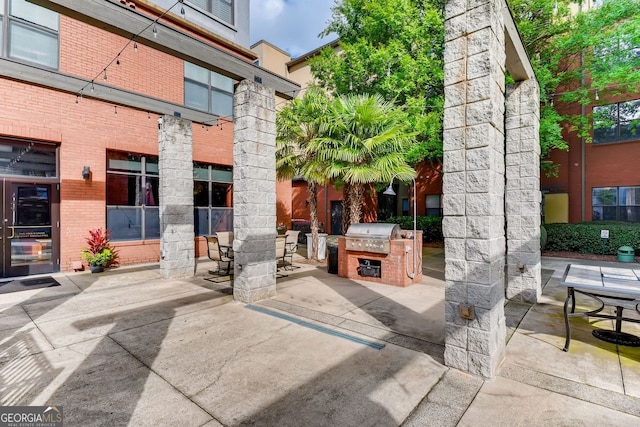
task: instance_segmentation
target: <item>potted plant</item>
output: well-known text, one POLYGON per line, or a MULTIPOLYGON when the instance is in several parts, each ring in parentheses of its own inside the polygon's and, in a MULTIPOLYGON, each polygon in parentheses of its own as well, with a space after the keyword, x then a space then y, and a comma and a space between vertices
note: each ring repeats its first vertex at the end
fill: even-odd
POLYGON ((89 236, 86 240, 88 246, 82 250, 82 255, 89 265, 91 272, 94 273, 104 271, 105 267, 113 266, 117 264, 118 253, 110 244, 110 232, 101 228, 96 228, 98 229, 89 230, 89 236))
POLYGON ((286 225, 284 223, 280 223, 276 228, 277 234, 279 235, 283 235, 286 233, 287 229, 286 225))

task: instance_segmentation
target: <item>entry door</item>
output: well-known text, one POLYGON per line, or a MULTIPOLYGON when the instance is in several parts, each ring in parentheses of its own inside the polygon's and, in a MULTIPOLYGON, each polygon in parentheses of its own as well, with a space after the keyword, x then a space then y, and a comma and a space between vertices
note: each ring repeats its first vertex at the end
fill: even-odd
POLYGON ((59 193, 56 184, 27 183, 11 181, 4 179, 2 187, 3 216, 1 227, 1 242, 2 277, 11 277, 55 272, 59 270, 59 224, 58 220, 59 210, 59 193))
POLYGON ((343 222, 342 217, 342 201, 331 201, 331 234, 337 235, 339 234, 343 234, 342 231, 343 222))

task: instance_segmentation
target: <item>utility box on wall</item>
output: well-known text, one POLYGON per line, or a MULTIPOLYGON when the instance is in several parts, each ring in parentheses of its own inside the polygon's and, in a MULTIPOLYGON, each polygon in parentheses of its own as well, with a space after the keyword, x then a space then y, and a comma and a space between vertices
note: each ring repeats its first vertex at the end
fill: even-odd
POLYGON ((548 193, 544 195, 544 222, 548 224, 553 223, 569 223, 569 197, 568 193, 548 193))

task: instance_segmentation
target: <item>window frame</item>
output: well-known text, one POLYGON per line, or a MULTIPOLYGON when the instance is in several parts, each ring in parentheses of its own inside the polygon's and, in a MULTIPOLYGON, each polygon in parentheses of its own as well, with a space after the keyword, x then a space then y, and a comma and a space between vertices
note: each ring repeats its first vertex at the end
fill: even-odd
POLYGON ((183 102, 186 107, 192 108, 212 114, 221 117, 233 117, 233 102, 235 82, 231 79, 216 72, 186 61, 184 61, 183 70, 184 79, 183 86, 183 102), (202 89, 206 88, 207 92, 207 110, 204 110, 187 102, 187 83, 197 87, 198 85, 202 89), (213 101, 213 93, 228 95, 231 101, 231 110, 228 115, 214 111, 215 107, 213 101), (197 80, 191 77, 187 77, 187 67, 190 66, 195 67, 207 71, 207 84, 203 81, 197 80), (230 92, 221 87, 213 85, 213 74, 215 74, 229 80, 232 85, 232 91, 230 92))
POLYGON ((147 171, 147 158, 158 158, 158 156, 149 154, 128 152, 116 150, 107 150, 106 157, 106 170, 105 195, 106 225, 108 229, 112 230, 108 222, 110 208, 117 210, 123 208, 128 210, 133 209, 140 210, 140 239, 121 239, 116 236, 112 236, 112 241, 135 241, 158 240, 162 236, 155 236, 147 237, 147 214, 151 211, 156 211, 158 216, 158 225, 159 223, 159 200, 156 200, 154 205, 146 205, 143 197, 139 204, 127 205, 108 204, 109 196, 108 190, 109 182, 109 175, 116 175, 130 177, 141 177, 140 188, 142 189, 146 188, 147 178, 157 178, 159 183, 159 172, 154 174, 147 171), (128 155, 140 156, 140 172, 115 170, 110 169, 109 162, 112 153, 118 153, 128 155))
MULTIPOLYGON (((197 206, 194 200, 194 233, 196 237, 206 235, 210 235, 218 231, 234 231, 232 230, 225 230, 213 229, 212 218, 214 212, 226 212, 226 215, 231 217, 231 223, 233 224, 233 166, 218 165, 202 162, 197 162, 193 161, 194 179, 194 189, 195 187, 195 182, 207 182, 207 206, 197 206), (213 191, 216 184, 228 185, 231 194, 229 206, 213 206, 213 191), (205 209, 208 215, 207 229, 204 233, 200 230, 195 229, 197 226, 199 229, 199 223, 197 220, 197 212, 205 209), (215 178, 213 172, 217 170, 231 172, 231 178, 228 182, 215 178), (201 176, 196 176, 196 169, 204 169, 205 165, 207 168, 207 175, 206 179, 201 176)), ((196 195, 194 190, 194 198, 196 195)))
MULTIPOLYGON (((632 138, 627 138, 621 135, 623 131, 628 126, 635 121, 640 122, 640 99, 634 99, 630 100, 615 103, 599 105, 593 107, 592 113, 593 119, 592 117, 593 135, 592 140, 594 144, 602 144, 623 142, 640 141, 640 132, 636 133, 632 138), (596 116, 598 109, 612 108, 610 107, 615 106, 615 118, 614 123, 615 129, 613 139, 599 140, 596 137, 596 116), (621 120, 621 105, 628 104, 633 104, 637 104, 638 112, 638 118, 629 120, 621 120)), ((640 130, 640 126, 638 126, 638 130, 640 130)))
MULTIPOLYGON (((20 17, 14 16, 10 13, 11 9, 11 0, 0 0, 0 4, 3 6, 0 10, 0 57, 31 65, 35 65, 57 71, 60 67, 60 14, 51 10, 50 13, 56 13, 57 23, 57 31, 46 26, 32 22, 20 17), (50 65, 10 55, 10 50, 12 45, 11 28, 14 23, 30 29, 38 31, 54 37, 57 43, 57 49, 55 57, 55 66, 50 65)), ((41 7, 36 4, 31 6, 41 7)))
POLYGON ((640 185, 630 186, 623 186, 593 187, 592 190, 592 221, 608 221, 606 220, 629 222, 633 223, 640 222, 640 200, 632 204, 629 203, 621 204, 622 192, 636 191, 640 195, 640 185), (613 200, 609 203, 596 203, 596 191, 599 190, 612 191, 613 200), (623 216, 623 210, 633 209, 637 210, 637 214, 633 214, 638 216, 638 221, 628 220, 628 214, 623 216), (605 209, 609 209, 609 213, 613 208, 615 211, 615 218, 606 218, 605 213, 605 209), (597 208, 601 217, 598 219, 594 219, 597 208))
POLYGON ((204 9, 199 5, 192 1, 187 0, 189 4, 193 7, 206 13, 211 15, 222 22, 228 25, 235 26, 235 0, 206 0, 206 5, 204 9), (214 2, 221 3, 225 3, 229 4, 230 10, 230 19, 228 22, 226 19, 215 13, 213 5, 214 5, 214 2))

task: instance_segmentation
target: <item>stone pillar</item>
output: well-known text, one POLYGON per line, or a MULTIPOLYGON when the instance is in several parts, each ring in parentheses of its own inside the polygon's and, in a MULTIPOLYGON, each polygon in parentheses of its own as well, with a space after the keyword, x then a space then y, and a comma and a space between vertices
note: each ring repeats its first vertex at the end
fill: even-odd
POLYGON ((192 137, 191 122, 174 116, 164 115, 161 120, 159 127, 159 201, 161 236, 161 254, 160 269, 164 278, 175 278, 192 277, 195 273, 194 224, 193 184, 192 137))
POLYGON ((541 195, 539 188, 540 183, 539 102, 539 86, 535 80, 526 80, 509 86, 507 91, 506 126, 506 178, 507 258, 507 278, 506 297, 535 304, 541 295, 540 223, 541 219, 540 213, 541 195))
POLYGON ((486 377, 492 377, 504 356, 506 331, 504 315, 504 268, 505 250, 504 195, 504 127, 505 41, 503 15, 504 0, 450 0, 446 2, 445 19, 445 100, 444 123, 444 178, 443 182, 444 204, 443 232, 445 239, 446 321, 445 362, 448 366, 486 377), (476 316, 472 319, 462 318, 458 311, 461 304, 473 305, 476 316))
POLYGON ((274 296, 276 292, 275 274, 276 270, 275 251, 276 219, 275 124, 275 95, 274 90, 244 79, 239 85, 234 96, 234 225, 234 300, 251 303, 274 296))

